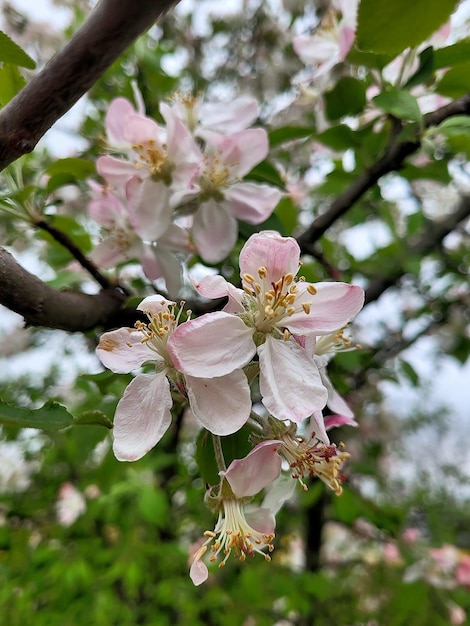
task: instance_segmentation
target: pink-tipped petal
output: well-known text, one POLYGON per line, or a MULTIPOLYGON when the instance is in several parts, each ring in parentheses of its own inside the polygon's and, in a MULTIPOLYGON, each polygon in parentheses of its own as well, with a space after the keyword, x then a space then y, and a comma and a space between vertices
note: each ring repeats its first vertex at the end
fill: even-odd
POLYGON ((171 224, 172 210, 169 203, 170 191, 168 187, 162 182, 155 182, 149 178, 144 179, 134 176, 126 183, 126 192, 129 208, 129 220, 136 233, 143 239, 147 241, 156 240, 163 236, 171 224))
POLYGON ((258 279, 258 268, 265 267, 267 271, 267 275, 264 282, 269 290, 271 283, 278 281, 283 276, 290 273, 295 276, 299 268, 300 253, 300 249, 295 239, 288 237, 282 237, 275 231, 262 231, 251 236, 247 241, 241 251, 239 259, 241 278, 246 273, 258 279))
POLYGON ((242 96, 230 102, 203 103, 200 110, 201 125, 224 133, 229 134, 245 129, 254 122, 258 114, 258 103, 256 99, 250 96, 242 96))
POLYGON ((258 347, 258 351, 260 366, 260 390, 264 406, 276 418, 282 420, 288 420, 298 423, 309 416, 315 411, 323 409, 327 400, 327 391, 323 385, 316 365, 303 348, 295 340, 287 341, 267 336, 265 343, 258 347))
POLYGON ((330 442, 324 420, 323 415, 321 410, 314 412, 311 417, 309 422, 308 431, 309 435, 312 437, 314 436, 325 444, 328 445, 330 442))
POLYGON ((125 130, 126 122, 130 115, 135 114, 135 110, 129 100, 119 97, 111 101, 105 117, 105 123, 108 139, 111 145, 116 148, 123 148, 128 147, 129 143, 125 134, 125 130))
POLYGON ((330 334, 344 327, 359 311, 362 307, 364 302, 364 290, 360 287, 338 282, 314 283, 316 291, 315 296, 307 292, 307 284, 298 283, 298 295, 296 299, 296 304, 307 302, 311 304, 308 315, 302 310, 286 318, 285 326, 294 334, 312 333, 318 335, 330 334))
POLYGON ((168 341, 167 348, 175 367, 180 371, 191 376, 202 378, 211 378, 223 376, 243 367, 249 362, 255 353, 255 346, 253 340, 253 329, 248 328, 241 319, 233 315, 221 311, 206 314, 179 325, 168 341))
POLYGON ((357 421, 353 418, 348 416, 338 414, 329 415, 324 417, 324 421, 326 430, 328 431, 331 429, 336 427, 347 426, 357 427, 358 425, 357 421))
POLYGON ((116 373, 127 373, 138 368, 145 362, 156 360, 156 355, 142 342, 143 334, 132 328, 121 328, 116 330, 104 333, 101 337, 96 351, 97 355, 105 367, 116 373))
POLYGON ((197 378, 185 375, 186 385, 191 410, 202 426, 215 435, 224 436, 237 432, 248 420, 252 406, 250 391, 246 377, 242 370, 237 370, 225 376, 212 378, 197 378))
POLYGON ((228 481, 233 492, 237 498, 250 497, 256 494, 279 476, 281 470, 282 460, 279 454, 277 453, 281 445, 281 441, 265 441, 254 447, 247 456, 241 459, 236 459, 232 461, 226 471, 218 472, 228 481))
POLYGON ((244 130, 224 138, 220 143, 218 147, 222 161, 231 166, 234 176, 242 178, 256 165, 265 159, 269 151, 269 143, 267 134, 264 129, 259 128, 244 130))
POLYGON ((141 374, 131 381, 117 407, 114 422, 113 432, 114 436, 113 449, 116 458, 121 461, 135 461, 142 457, 157 444, 168 428, 171 422, 171 415, 170 411, 172 404, 169 382, 164 372, 154 374, 141 374))
POLYGON ((204 562, 199 559, 194 559, 190 569, 190 577, 192 581, 195 586, 199 586, 207 580, 208 576, 208 569, 204 562))
POLYGON ((282 192, 277 188, 262 184, 248 183, 238 183, 228 188, 225 193, 226 204, 232 214, 238 219, 251 224, 259 224, 267 219, 271 215, 282 196, 282 192))

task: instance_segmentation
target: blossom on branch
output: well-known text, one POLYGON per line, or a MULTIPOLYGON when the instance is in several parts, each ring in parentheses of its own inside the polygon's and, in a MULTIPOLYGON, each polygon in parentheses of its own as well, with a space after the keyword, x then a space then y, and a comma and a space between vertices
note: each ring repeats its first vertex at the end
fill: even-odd
POLYGON ((169 352, 173 334, 178 325, 181 310, 175 315, 175 303, 157 295, 145 298, 137 308, 148 316, 148 323, 136 322, 135 329, 123 328, 105 333, 101 336, 97 351, 97 355, 105 366, 117 373, 127 373, 140 367, 145 363, 154 363, 155 371, 151 373, 141 373, 131 381, 117 407, 114 422, 114 437, 113 450, 119 460, 134 461, 145 455, 162 437, 171 424, 172 387, 188 399, 191 410, 200 423, 209 431, 218 435, 228 435, 240 429, 249 417, 251 406, 250 392, 245 374, 240 369, 224 375, 205 378, 184 374, 175 365, 169 352))
POLYGON ((240 253, 240 267, 243 289, 238 289, 221 277, 207 277, 196 286, 201 295, 214 298, 228 296, 229 301, 224 311, 204 315, 178 328, 169 347, 173 361, 180 370, 190 375, 214 376, 227 374, 248 364, 257 353, 260 370, 260 389, 262 401, 268 412, 278 419, 298 423, 324 407, 328 398, 328 392, 322 381, 318 365, 313 356, 297 341, 296 337, 325 335, 344 327, 363 305, 364 294, 361 288, 343 283, 319 283, 314 285, 295 278, 299 268, 300 249, 294 238, 284 237, 273 231, 264 231, 250 237, 240 253), (204 351, 198 350, 201 345, 207 346, 204 351))

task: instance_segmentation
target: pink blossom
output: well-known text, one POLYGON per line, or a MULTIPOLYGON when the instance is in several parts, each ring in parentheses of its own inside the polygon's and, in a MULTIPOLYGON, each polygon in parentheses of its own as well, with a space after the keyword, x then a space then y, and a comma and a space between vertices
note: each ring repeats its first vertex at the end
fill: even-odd
POLYGON ((82 493, 70 482, 64 482, 60 488, 56 508, 58 520, 61 525, 67 527, 72 525, 86 510, 86 502, 82 493))
POLYGON ((100 157, 97 162, 98 170, 105 180, 119 190, 123 189, 131 178, 138 177, 142 186, 140 194, 141 212, 153 215, 152 223, 158 223, 159 213, 169 206, 173 209, 178 200, 177 192, 189 189, 202 160, 202 153, 189 131, 171 108, 165 104, 161 104, 160 110, 166 124, 164 128, 150 118, 134 110, 130 102, 121 97, 112 101, 106 115, 106 130, 111 146, 126 154, 126 159, 109 156, 100 157))
POLYGON ((211 432, 218 435, 227 435, 237 431, 248 419, 251 408, 250 390, 244 373, 239 370, 233 371, 227 375, 205 378, 195 375, 182 374, 172 360, 169 350, 180 317, 173 312, 175 304, 158 295, 145 298, 136 309, 146 313, 149 323, 137 322, 134 329, 124 328, 105 333, 101 336, 97 351, 99 358, 106 367, 117 373, 127 373, 149 362, 155 364, 155 372, 139 374, 131 381, 117 407, 114 422, 114 437, 113 450, 118 460, 133 461, 145 455, 162 437, 171 423, 172 386, 188 398, 191 410, 200 423, 211 432))
POLYGON ((455 573, 455 576, 457 584, 466 588, 470 590, 470 555, 465 554, 461 555, 458 561, 455 573))
POLYGON ((128 183, 124 191, 126 197, 122 200, 107 188, 91 181, 89 183, 94 193, 94 197, 89 204, 88 209, 90 217, 103 226, 103 239, 94 249, 91 258, 99 267, 112 268, 126 261, 135 260, 140 262, 147 277, 152 281, 161 277, 165 279, 168 292, 177 294, 181 285, 181 263, 174 254, 178 252, 187 252, 190 246, 188 232, 171 222, 171 213, 162 205, 163 212, 154 211, 154 219, 140 210, 139 203, 135 201, 136 193, 140 192, 140 181, 134 177, 128 183))
POLYGON ((316 361, 293 337, 308 335, 315 336, 328 334, 343 327, 362 308, 364 295, 361 288, 342 283, 320 283, 313 285, 301 280, 296 281, 295 276, 299 268, 300 249, 294 238, 284 237, 273 231, 264 231, 250 237, 240 253, 240 267, 243 289, 238 289, 220 277, 204 279, 197 287, 201 295, 209 297, 230 297, 225 311, 204 315, 183 325, 175 332, 170 349, 173 361, 180 370, 191 375, 213 376, 226 374, 247 365, 257 352, 260 366, 260 390, 265 408, 276 418, 298 423, 324 407, 328 398, 328 392, 322 381, 316 361), (203 353, 197 348, 202 345, 207 347, 203 353))
POLYGON ((177 94, 173 100, 172 108, 194 135, 204 137, 204 132, 208 130, 227 135, 246 129, 255 121, 258 113, 258 102, 253 96, 245 95, 226 102, 205 102, 202 97, 195 97, 189 94, 177 94))
POLYGON ((200 205, 194 216, 192 231, 193 239, 203 260, 210 263, 216 263, 224 259, 234 247, 238 234, 237 220, 242 220, 252 224, 258 224, 266 220, 272 213, 283 194, 280 190, 265 184, 242 182, 242 178, 257 164, 268 155, 268 140, 266 132, 262 129, 248 129, 225 137, 214 135, 210 137, 210 144, 207 148, 204 161, 193 189, 188 196, 197 196, 200 205))
POLYGON ((315 68, 314 79, 326 74, 338 63, 345 59, 355 39, 356 17, 358 0, 337 0, 335 10, 330 10, 316 31, 313 35, 299 35, 293 38, 293 47, 295 52, 304 63, 315 68))
POLYGON ((226 471, 220 472, 220 476, 229 483, 232 495, 226 493, 222 484, 219 495, 215 497, 219 502, 219 515, 214 531, 205 531, 206 540, 194 555, 189 575, 196 586, 201 584, 208 578, 208 569, 202 559, 211 543, 211 562, 216 562, 219 556, 223 557, 218 566, 223 567, 232 553, 242 562, 249 556, 254 556, 257 552, 268 561, 272 560, 269 555, 274 548, 272 544, 274 537, 275 521, 273 513, 268 508, 256 508, 250 511, 244 509, 242 500, 259 492, 279 475, 282 461, 276 452, 282 443, 275 441, 267 441, 256 446, 245 458, 232 461, 226 471))

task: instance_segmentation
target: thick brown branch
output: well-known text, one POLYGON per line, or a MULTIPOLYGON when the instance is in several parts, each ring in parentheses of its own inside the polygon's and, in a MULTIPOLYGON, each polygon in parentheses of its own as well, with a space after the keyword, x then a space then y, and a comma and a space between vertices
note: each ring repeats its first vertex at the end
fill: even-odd
MULTIPOLYGON (((56 291, 20 266, 9 252, 0 247, 0 304, 23 316, 27 325, 83 332, 99 327, 108 327, 121 314, 125 298, 124 294, 118 289, 107 289, 94 296, 72 291, 56 291)), ((137 313, 133 310, 134 320, 137 313)))
POLYGON ((166 11, 175 4, 177 0, 100 0, 86 22, 64 48, 46 66, 0 113, 0 171, 22 155, 32 151, 39 140, 52 125, 74 105, 77 101, 101 76, 104 72, 136 38, 144 32, 166 11))
MULTIPOLYGON (((401 141, 398 134, 394 134, 387 148, 382 156, 378 161, 368 168, 341 194, 335 199, 327 211, 316 218, 310 226, 297 240, 304 253, 312 253, 314 243, 340 218, 351 209, 354 204, 386 174, 401 168, 406 158, 418 150, 421 144, 418 130, 415 141, 401 141)), ((425 115, 423 121, 424 129, 441 124, 445 119, 457 115, 470 115, 470 93, 435 111, 425 115)))
MULTIPOLYGON (((445 236, 455 229, 459 223, 470 216, 470 196, 464 195, 461 199, 457 210, 440 221, 429 221, 425 232, 414 242, 407 244, 403 241, 403 259, 407 259, 418 256, 425 256, 440 247, 445 236)), ((366 291, 366 304, 375 300, 387 289, 396 283, 398 279, 406 273, 403 267, 398 264, 386 271, 380 276, 371 281, 366 291)))

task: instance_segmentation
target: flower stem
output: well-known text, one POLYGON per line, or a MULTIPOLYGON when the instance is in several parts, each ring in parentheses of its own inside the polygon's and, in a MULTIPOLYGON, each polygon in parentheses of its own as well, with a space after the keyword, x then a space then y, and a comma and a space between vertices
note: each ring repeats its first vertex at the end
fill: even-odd
POLYGON ((222 446, 220 436, 212 434, 212 439, 214 450, 216 460, 219 471, 226 471, 226 466, 222 446))

